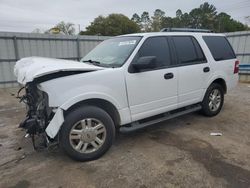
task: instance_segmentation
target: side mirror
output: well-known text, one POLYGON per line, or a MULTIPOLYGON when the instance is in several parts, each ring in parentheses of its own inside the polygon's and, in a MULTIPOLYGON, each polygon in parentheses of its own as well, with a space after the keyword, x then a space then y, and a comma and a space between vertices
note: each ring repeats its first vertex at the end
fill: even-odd
POLYGON ((141 57, 136 61, 135 61, 131 64, 134 70, 133 72, 140 72, 142 70, 153 69, 157 67, 156 64, 156 57, 154 56, 143 56, 145 57, 141 57))

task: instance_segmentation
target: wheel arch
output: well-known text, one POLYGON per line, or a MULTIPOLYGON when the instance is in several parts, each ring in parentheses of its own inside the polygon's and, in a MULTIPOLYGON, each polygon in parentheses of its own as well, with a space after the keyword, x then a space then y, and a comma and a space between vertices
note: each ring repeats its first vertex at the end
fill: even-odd
POLYGON ((81 106, 88 105, 95 106, 100 108, 107 112, 110 116, 114 122, 115 126, 118 127, 121 123, 121 118, 118 110, 115 105, 111 103, 111 102, 104 99, 96 98, 92 98, 94 99, 86 99, 78 102, 69 107, 68 109, 64 111, 64 116, 66 116, 75 109, 81 106))
POLYGON ((216 83, 222 86, 224 93, 225 95, 227 92, 227 88, 226 81, 222 78, 218 78, 216 79, 212 82, 211 81, 210 85, 213 83, 216 83))

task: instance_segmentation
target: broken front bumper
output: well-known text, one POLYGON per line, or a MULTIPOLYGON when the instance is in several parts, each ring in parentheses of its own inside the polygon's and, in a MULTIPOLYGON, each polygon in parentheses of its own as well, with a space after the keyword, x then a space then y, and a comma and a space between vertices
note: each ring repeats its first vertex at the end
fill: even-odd
POLYGON ((58 133, 60 129, 60 128, 64 121, 64 117, 63 110, 60 108, 58 108, 53 118, 50 122, 45 131, 47 135, 51 138, 54 138, 58 133))

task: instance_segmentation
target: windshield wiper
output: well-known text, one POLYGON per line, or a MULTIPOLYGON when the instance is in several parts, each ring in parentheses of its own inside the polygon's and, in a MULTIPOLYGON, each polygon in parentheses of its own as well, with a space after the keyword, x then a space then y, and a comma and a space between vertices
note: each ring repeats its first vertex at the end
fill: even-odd
POLYGON ((98 61, 95 61, 90 59, 88 60, 84 60, 80 62, 86 62, 97 66, 104 67, 110 67, 113 68, 118 67, 120 66, 115 63, 109 64, 105 64, 98 61))
POLYGON ((87 62, 93 64, 97 66, 100 66, 101 63, 99 61, 95 61, 90 59, 89 60, 85 60, 81 62, 87 62))

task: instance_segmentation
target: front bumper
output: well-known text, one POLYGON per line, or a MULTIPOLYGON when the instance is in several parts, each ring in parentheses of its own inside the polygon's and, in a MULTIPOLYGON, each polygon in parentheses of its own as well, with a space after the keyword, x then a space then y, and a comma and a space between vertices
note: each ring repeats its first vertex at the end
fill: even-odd
POLYGON ((60 108, 58 108, 52 119, 47 127, 45 131, 47 135, 51 138, 54 138, 58 133, 64 121, 64 117, 63 110, 60 108))

